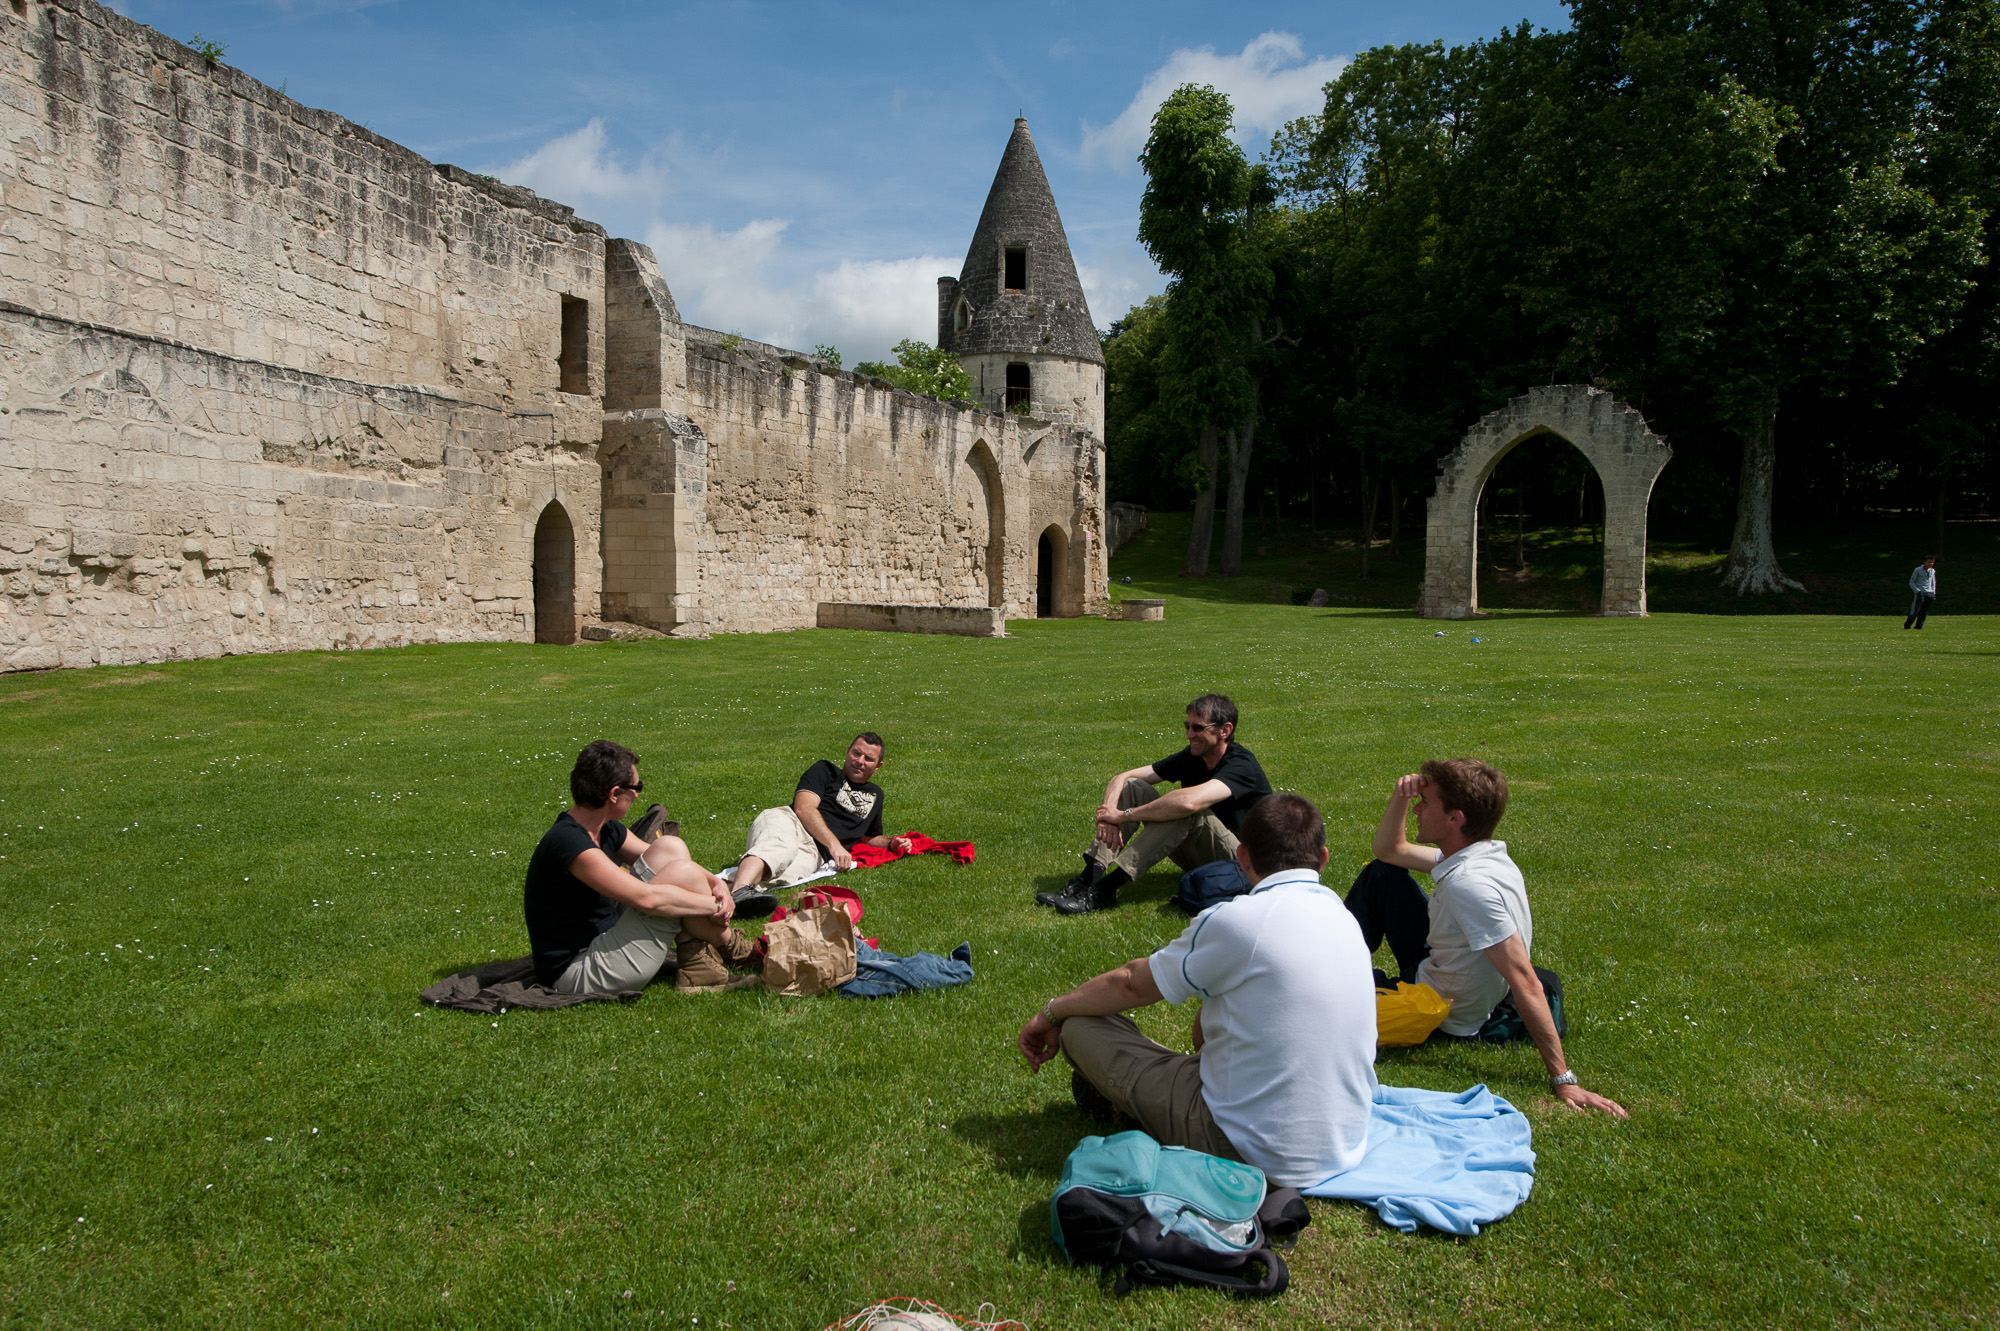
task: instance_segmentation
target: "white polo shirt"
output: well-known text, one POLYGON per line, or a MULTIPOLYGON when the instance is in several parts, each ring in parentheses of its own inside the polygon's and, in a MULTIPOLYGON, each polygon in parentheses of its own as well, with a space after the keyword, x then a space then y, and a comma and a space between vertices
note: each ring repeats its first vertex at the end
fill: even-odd
POLYGON ((1355 918, 1311 870, 1286 870, 1263 879, 1249 894, 1220 903, 1200 913, 1181 936, 1148 958, 1161 995, 1174 1004, 1200 996, 1205 1042, 1199 1056, 1203 1096, 1211 1115, 1233 1144, 1277 1186, 1306 1186, 1358 1165, 1363 1156, 1375 1086, 1376 1010, 1369 952, 1355 918))
POLYGON ((1508 855, 1504 841, 1477 841, 1440 860, 1432 869, 1435 890, 1430 899, 1429 956, 1418 966, 1417 981, 1431 986, 1453 1006, 1440 1028, 1455 1037, 1475 1035, 1508 992, 1508 984, 1483 951, 1518 933, 1532 956, 1532 922, 1522 873, 1508 855))

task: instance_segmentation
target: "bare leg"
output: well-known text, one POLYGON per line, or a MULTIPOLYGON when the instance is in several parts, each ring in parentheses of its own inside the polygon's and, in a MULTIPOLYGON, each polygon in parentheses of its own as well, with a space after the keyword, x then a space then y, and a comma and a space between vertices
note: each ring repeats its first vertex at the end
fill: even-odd
POLYGON ((649 844, 642 857, 656 875, 674 861, 689 861, 692 857, 685 843, 681 838, 673 836, 662 836, 649 844))
POLYGON ((732 885, 736 892, 751 887, 762 881, 768 872, 768 866, 763 859, 755 855, 745 855, 740 862, 732 885))

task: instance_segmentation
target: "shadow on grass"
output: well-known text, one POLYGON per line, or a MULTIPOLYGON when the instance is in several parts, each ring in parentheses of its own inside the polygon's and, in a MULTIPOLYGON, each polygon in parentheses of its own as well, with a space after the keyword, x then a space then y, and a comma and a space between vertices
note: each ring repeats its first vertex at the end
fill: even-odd
MULTIPOLYGON (((1041 1109, 994 1112, 983 1111, 966 1115, 951 1124, 951 1130, 964 1141, 987 1149, 997 1170, 1014 1178, 1057 1180, 1069 1154, 1083 1137, 1103 1131, 1084 1117, 1073 1103, 1059 1102, 1041 1109)), ((1071 1068, 1060 1056, 1045 1067, 1043 1076, 1055 1076, 1066 1084, 1071 1068)))

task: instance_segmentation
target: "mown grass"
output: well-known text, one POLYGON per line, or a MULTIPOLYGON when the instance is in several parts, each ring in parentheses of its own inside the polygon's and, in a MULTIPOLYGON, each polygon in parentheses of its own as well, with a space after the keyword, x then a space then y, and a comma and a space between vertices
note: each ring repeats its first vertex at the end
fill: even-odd
MULTIPOLYGON (((1181 593, 1162 624, 1024 622, 1003 642, 822 632, 576 648, 470 646, 257 658, 0 678, 0 1319, 17 1326, 820 1327, 883 1295, 920 1294, 968 1315, 984 1302, 1035 1327, 1991 1325, 1996 1317, 1996 960, 1996 619, 1955 616, 1908 634, 1884 619, 1514 616, 1447 626, 1376 611, 1227 603, 1181 593), (1532 1117, 1541 1169, 1532 1199, 1476 1240, 1395 1234, 1358 1207, 1318 1203, 1282 1299, 1242 1306, 1203 1292, 1148 1292, 1114 1303, 1099 1273, 1065 1267, 1046 1237, 1046 1203, 1064 1155, 1087 1130, 1057 1075, 1027 1076, 1009 1046, 1019 1023, 1051 992, 1154 947, 1181 927, 1157 873, 1113 913, 1065 920, 1032 905, 1032 892, 1068 876, 1106 774, 1172 751, 1186 698, 1213 687, 1238 697, 1248 746, 1329 814, 1336 886, 1352 877, 1392 779, 1429 754, 1480 753, 1514 778, 1504 835, 1530 879, 1540 960, 1566 977, 1574 1065, 1633 1111, 1629 1124, 1575 1115, 1552 1102, 1530 1049, 1425 1048, 1383 1056, 1385 1081, 1454 1090, 1485 1081, 1532 1117), (967 988, 874 1003, 741 993, 488 1018, 421 1007, 415 991, 449 970, 525 950, 519 879, 582 741, 620 737, 711 865, 737 853, 748 817, 863 725, 888 737, 890 823, 978 843, 975 866, 919 859, 860 874, 868 932, 900 952, 974 943, 979 978, 967 988)), ((1161 1008, 1143 1019, 1163 1040, 1183 1039, 1191 1013, 1161 1008)))
MULTIPOLYGON (((1937 545, 1934 522, 1881 520, 1869 522, 1781 523, 1777 546, 1780 563, 1806 590, 1743 598, 1720 587, 1730 541, 1728 525, 1655 523, 1648 536, 1648 605, 1655 613, 1905 615, 1911 569, 1937 545)), ((1297 520, 1247 517, 1242 574, 1235 577, 1184 578, 1179 575, 1191 526, 1189 513, 1150 513, 1149 528, 1120 549, 1117 573, 1134 578, 1134 589, 1116 588, 1123 595, 1177 594, 1232 603, 1283 603, 1325 588, 1333 604, 1408 610, 1416 604, 1422 580, 1425 534, 1420 524, 1405 528, 1399 549, 1392 555, 1385 522, 1378 530, 1367 579, 1362 579, 1359 526, 1308 527, 1297 520)), ((1510 518, 1481 531, 1479 601, 1482 611, 1542 610, 1595 615, 1601 603, 1602 529, 1586 526, 1532 526, 1518 532, 1510 518)), ((2000 613, 2000 522, 1951 522, 1938 571, 1943 615, 2000 613)), ((1221 527, 1218 521, 1210 569, 1220 567, 1221 527)))

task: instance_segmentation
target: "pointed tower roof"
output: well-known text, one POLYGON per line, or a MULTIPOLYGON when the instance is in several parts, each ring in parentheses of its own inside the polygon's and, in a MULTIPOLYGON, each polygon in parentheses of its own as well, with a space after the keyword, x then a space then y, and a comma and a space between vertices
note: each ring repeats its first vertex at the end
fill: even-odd
POLYGON ((1103 352, 1081 288, 1062 223, 1025 119, 1017 118, 981 215, 961 275, 940 311, 940 344, 961 356, 991 353, 1058 355, 1103 364, 1103 352), (1025 287, 1007 288, 1009 250, 1025 251, 1025 272, 1015 270, 1015 281, 1025 276, 1025 287))

